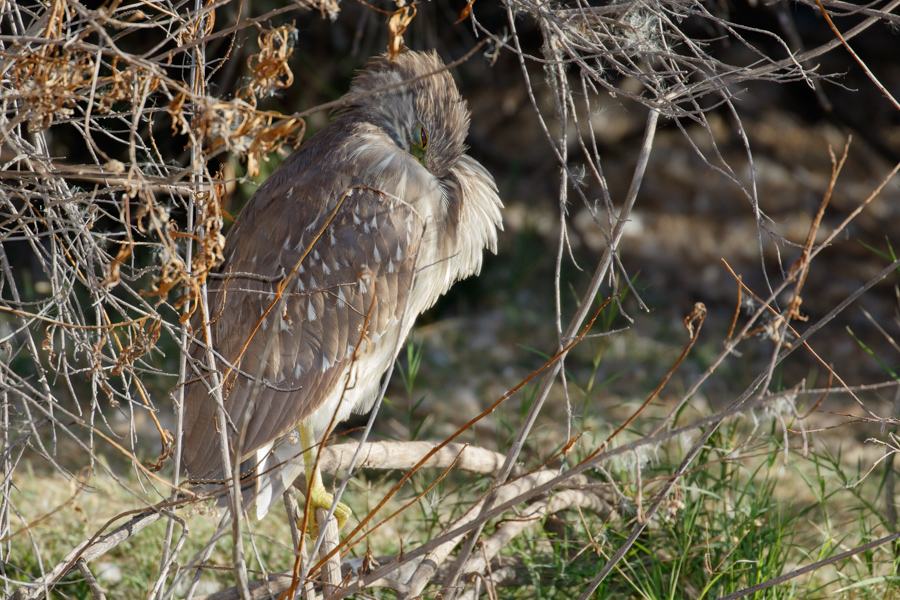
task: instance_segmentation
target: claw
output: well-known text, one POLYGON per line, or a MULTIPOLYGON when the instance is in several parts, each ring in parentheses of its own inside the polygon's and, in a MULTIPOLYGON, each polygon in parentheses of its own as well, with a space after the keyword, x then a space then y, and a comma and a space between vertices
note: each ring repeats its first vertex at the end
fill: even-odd
MULTIPOLYGON (((309 491, 310 516, 308 520, 307 534, 313 539, 318 538, 318 524, 315 515, 316 508, 322 508, 329 511, 334 500, 334 496, 326 490, 322 482, 320 475, 317 470, 313 475, 312 482, 307 479, 307 488, 309 491)), ((351 508, 339 501, 335 507, 334 516, 337 520, 338 530, 342 529, 352 514, 351 508)))
MULTIPOLYGON (((307 534, 313 539, 318 538, 318 524, 315 515, 316 508, 330 509, 334 501, 334 496, 326 490, 318 467, 314 468, 317 446, 310 426, 305 422, 300 424, 299 429, 301 443, 305 449, 304 461, 306 465, 306 489, 308 493, 308 501, 310 508, 307 530, 307 534)), ((352 514, 351 508, 339 501, 335 507, 334 516, 337 520, 338 530, 342 529, 352 514)))

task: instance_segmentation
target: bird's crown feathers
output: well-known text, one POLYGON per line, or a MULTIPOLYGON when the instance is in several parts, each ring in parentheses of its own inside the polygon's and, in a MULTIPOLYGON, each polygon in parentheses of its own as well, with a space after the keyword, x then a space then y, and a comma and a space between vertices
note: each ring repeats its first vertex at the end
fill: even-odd
POLYGON ((410 139, 415 128, 424 126, 429 142, 428 155, 425 160, 427 168, 439 177, 447 173, 466 150, 464 141, 468 131, 469 115, 465 102, 461 97, 455 82, 436 52, 421 52, 407 51, 392 59, 386 54, 374 58, 354 77, 348 97, 348 103, 342 114, 362 114, 384 130, 403 150, 410 151, 410 139))

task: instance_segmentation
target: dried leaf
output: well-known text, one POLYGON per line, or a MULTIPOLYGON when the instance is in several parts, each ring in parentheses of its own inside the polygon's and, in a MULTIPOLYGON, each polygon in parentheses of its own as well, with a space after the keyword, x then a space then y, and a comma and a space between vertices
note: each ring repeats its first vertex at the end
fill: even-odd
POLYGON ((117 358, 116 365, 115 364, 109 373, 114 376, 120 376, 126 367, 134 363, 133 362, 153 349, 160 336, 161 328, 161 320, 157 318, 148 318, 142 320, 141 326, 134 325, 136 339, 122 350, 117 358))
POLYGON ((180 134, 184 135, 188 134, 190 130, 189 125, 184 116, 183 107, 187 98, 184 93, 178 93, 168 105, 167 110, 173 121, 172 128, 173 134, 180 134))
POLYGON ((174 455, 175 447, 175 436, 169 429, 164 429, 161 441, 162 447, 161 452, 156 462, 145 461, 149 470, 153 472, 157 472, 161 470, 166 459, 170 458, 174 455))
POLYGON ((467 4, 463 9, 460 14, 459 19, 454 24, 458 24, 462 22, 468 18, 471 14, 472 9, 475 0, 469 0, 467 4))
POLYGON ((409 24, 416 15, 416 9, 414 4, 412 5, 403 7, 392 13, 388 21, 389 33, 389 37, 388 51, 391 59, 393 59, 405 48, 403 36, 409 24))
POLYGON ((121 244, 117 255, 107 267, 107 274, 105 278, 100 284, 105 287, 111 288, 118 284, 120 280, 120 268, 122 264, 126 260, 131 256, 132 248, 132 244, 131 240, 127 240, 121 244))
POLYGON ((251 82, 237 93, 238 97, 245 99, 249 96, 258 97, 272 92, 274 88, 286 88, 293 84, 293 74, 289 67, 288 60, 292 54, 297 32, 294 21, 290 24, 270 30, 262 30, 258 38, 259 53, 252 55, 248 60, 248 66, 253 74, 251 82))

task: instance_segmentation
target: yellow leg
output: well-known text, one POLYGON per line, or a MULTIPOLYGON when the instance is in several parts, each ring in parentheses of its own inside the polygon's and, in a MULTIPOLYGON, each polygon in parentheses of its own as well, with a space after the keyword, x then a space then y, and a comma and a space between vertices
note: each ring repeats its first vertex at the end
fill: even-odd
MULTIPOLYGON (((320 471, 315 464, 316 455, 318 447, 311 427, 308 423, 304 422, 298 426, 301 444, 305 450, 304 461, 306 472, 306 485, 310 507, 310 515, 308 531, 313 538, 317 537, 318 529, 315 514, 315 508, 330 509, 334 499, 333 495, 328 492, 324 486, 320 471)), ((338 502, 335 508, 334 515, 337 520, 338 530, 345 525, 352 513, 351 509, 345 504, 338 502)))

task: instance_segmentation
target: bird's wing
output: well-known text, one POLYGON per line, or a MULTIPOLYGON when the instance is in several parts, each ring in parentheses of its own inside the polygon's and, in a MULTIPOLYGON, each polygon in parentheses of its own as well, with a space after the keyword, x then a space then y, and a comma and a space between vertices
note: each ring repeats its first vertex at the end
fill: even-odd
MULTIPOLYGON (((309 417, 336 386, 354 385, 347 377, 355 354, 399 323, 407 300, 425 224, 414 206, 423 194, 435 194, 434 186, 410 185, 408 169, 413 158, 403 153, 379 171, 379 182, 404 177, 403 196, 364 183, 373 176, 362 171, 351 154, 333 150, 321 155, 317 147, 339 147, 339 135, 323 139, 289 158, 255 195, 227 239, 223 273, 232 277, 212 281, 209 286, 209 314, 212 346, 217 354, 217 371, 225 377, 223 387, 229 423, 229 442, 233 446, 238 438, 235 430, 243 425, 242 459, 295 427, 302 420, 309 417)), ((219 436, 216 426, 216 403, 209 390, 208 369, 199 368, 200 376, 187 386, 185 401, 185 463, 193 478, 205 478, 221 472, 219 436)), ((205 340, 199 309, 192 322, 196 340, 205 340)), ((206 349, 201 342, 191 350, 198 363, 205 363, 206 349)))

